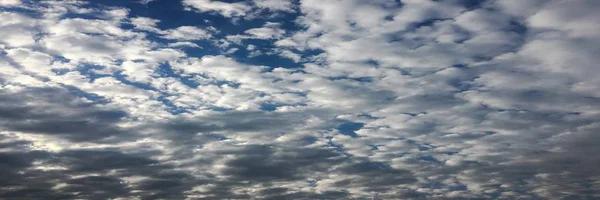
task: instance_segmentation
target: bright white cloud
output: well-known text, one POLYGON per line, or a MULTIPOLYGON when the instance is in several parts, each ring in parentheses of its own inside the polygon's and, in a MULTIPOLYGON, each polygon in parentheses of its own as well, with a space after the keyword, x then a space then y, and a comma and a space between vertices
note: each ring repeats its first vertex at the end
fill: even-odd
POLYGON ((216 12, 226 17, 241 16, 245 16, 250 9, 248 5, 241 3, 228 3, 219 1, 207 0, 183 0, 182 4, 200 12, 216 12))
POLYGON ((131 19, 131 23, 135 26, 136 29, 155 32, 160 32, 160 29, 157 28, 157 23, 161 21, 160 20, 144 17, 138 17, 131 19))
POLYGON ((8 12, 0 12, 0 19, 4 19, 0 24, 0 41, 5 44, 11 46, 15 46, 15 47, 32 45, 35 41, 34 28, 35 24, 35 20, 27 16, 21 14, 8 12))
POLYGON ((277 23, 267 22, 264 27, 250 29, 245 31, 245 33, 253 37, 253 38, 264 39, 271 39, 280 38, 284 33, 285 35, 285 30, 280 29, 279 26, 281 26, 277 23))
POLYGON ((207 39, 211 37, 210 32, 209 34, 206 30, 191 26, 182 26, 175 29, 173 29, 167 30, 164 37, 168 39, 183 40, 198 40, 207 39))
POLYGON ((262 26, 264 27, 248 29, 244 31, 244 34, 232 35, 226 37, 227 39, 228 40, 234 43, 241 44, 243 40, 250 39, 259 39, 264 40, 275 39, 279 39, 283 37, 286 33, 286 31, 280 28, 281 24, 279 23, 271 22, 267 22, 262 26))
POLYGON ((20 1, 22 0, 0 0, 0 6, 8 6, 6 7, 18 6, 23 3, 20 1))

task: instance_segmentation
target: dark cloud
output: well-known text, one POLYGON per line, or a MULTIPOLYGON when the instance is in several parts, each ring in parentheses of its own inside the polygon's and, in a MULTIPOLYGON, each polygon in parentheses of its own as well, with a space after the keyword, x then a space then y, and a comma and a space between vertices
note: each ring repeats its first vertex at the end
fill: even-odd
POLYGON ((344 180, 335 184, 345 187, 367 187, 371 190, 377 191, 378 190, 387 190, 386 186, 394 186, 412 183, 416 182, 416 180, 411 172, 407 170, 394 169, 383 163, 373 162, 363 162, 359 163, 354 163, 342 167, 336 170, 346 175, 358 175, 358 177, 344 180))
POLYGON ((4 153, 0 155, 2 169, 5 173, 2 177, 2 186, 0 190, 0 198, 19 199, 76 198, 95 199, 102 199, 124 197, 141 196, 148 199, 163 198, 182 198, 183 192, 188 190, 195 184, 201 183, 195 180, 187 174, 175 171, 169 165, 159 165, 157 161, 138 155, 130 155, 114 151, 70 151, 55 153, 33 151, 26 153, 4 153), (124 177, 139 176, 147 178, 133 186, 124 179, 124 177), (60 167, 57 169, 51 169, 47 167, 60 167))
POLYGON ((5 90, 0 95, 0 123, 5 131, 16 131, 57 136, 76 141, 97 141, 115 135, 123 134, 125 131, 118 127, 117 124, 122 118, 126 116, 125 112, 118 110, 103 108, 101 105, 89 102, 75 96, 64 89, 56 88, 28 88, 23 90, 14 92, 5 90))
POLYGON ((344 157, 340 154, 326 149, 284 149, 268 146, 248 146, 239 152, 233 153, 236 157, 226 163, 227 168, 222 172, 226 175, 231 175, 234 179, 255 181, 282 180, 295 180, 308 178, 311 172, 322 171, 343 161, 344 157))

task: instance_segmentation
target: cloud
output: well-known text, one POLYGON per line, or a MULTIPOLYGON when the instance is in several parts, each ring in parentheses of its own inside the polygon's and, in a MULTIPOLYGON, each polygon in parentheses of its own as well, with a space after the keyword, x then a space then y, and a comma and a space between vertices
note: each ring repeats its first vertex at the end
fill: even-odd
POLYGON ((20 14, 7 12, 1 12, 0 17, 4 19, 12 19, 1 23, 0 24, 1 29, 0 36, 2 36, 2 43, 11 46, 17 46, 15 47, 31 45, 35 42, 34 37, 33 28, 34 23, 34 19, 20 14))
POLYGON ((155 0, 140 0, 140 3, 145 4, 147 4, 152 2, 155 0))
POLYGON ((157 27, 157 25, 160 21, 160 20, 144 17, 137 17, 132 19, 131 18, 131 22, 135 27, 135 29, 140 30, 147 31, 155 33, 162 35, 162 37, 166 39, 177 40, 202 40, 210 38, 211 34, 206 30, 193 26, 182 26, 172 29, 162 30, 157 27))
POLYGON ((159 24, 160 20, 144 17, 137 17, 131 19, 131 23, 135 26, 136 29, 149 31, 156 32, 160 32, 161 30, 157 28, 157 24, 158 22, 159 24))
POLYGON ((267 22, 264 27, 250 29, 245 31, 245 33, 253 37, 253 38, 264 39, 271 39, 278 38, 285 34, 285 30, 283 30, 278 27, 281 26, 277 23, 267 22))
POLYGON ((164 38, 168 39, 183 40, 196 40, 207 39, 211 37, 209 33, 207 31, 191 26, 182 26, 175 29, 169 30, 166 31, 164 38))
POLYGON ((146 1, 144 5, 74 1, 17 2, 3 0, 0 24, 0 168, 5 173, 0 179, 0 198, 15 199, 436 199, 597 199, 600 172, 597 168, 598 136, 600 112, 600 91, 597 68, 600 36, 596 23, 598 3, 590 0, 564 1, 520 1, 512 0, 478 1, 454 0, 450 1, 386 0, 362 1, 280 1, 260 0, 237 3, 228 1, 184 0, 181 4, 167 1, 146 1))
POLYGON ((207 0, 184 0, 182 3, 192 9, 201 12, 215 12, 227 17, 242 16, 246 15, 250 8, 248 5, 241 3, 228 3, 219 1, 207 0))
POLYGON ((15 6, 17 6, 23 3, 19 0, 2 0, 1 2, 0 0, 0 5, 10 7, 15 6))
POLYGON ((288 0, 254 0, 254 5, 255 3, 257 7, 267 9, 274 11, 294 12, 294 6, 292 1, 288 0))
POLYGON ((199 48, 201 47, 196 44, 191 42, 177 42, 169 44, 169 47, 186 47, 195 48, 199 48))
POLYGON ((98 140, 125 132, 115 124, 121 119, 127 115, 124 111, 98 108, 92 103, 88 103, 73 96, 63 89, 49 88, 30 88, 14 92, 5 90, 2 95, 2 104, 0 109, 2 110, 2 117, 3 131, 12 131, 32 133, 47 135, 55 135, 72 140, 98 140), (29 103, 26 105, 19 105, 25 101, 29 103))
POLYGON ((262 27, 249 29, 244 31, 244 34, 232 35, 226 36, 227 40, 232 41, 233 43, 242 44, 243 40, 254 39, 265 40, 280 39, 285 35, 286 31, 280 28, 281 24, 274 22, 266 22, 262 27))

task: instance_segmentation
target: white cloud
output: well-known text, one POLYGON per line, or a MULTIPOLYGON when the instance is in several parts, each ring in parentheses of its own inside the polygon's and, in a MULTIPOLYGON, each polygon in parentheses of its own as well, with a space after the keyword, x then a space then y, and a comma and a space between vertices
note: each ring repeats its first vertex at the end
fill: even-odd
POLYGON ((138 0, 141 2, 139 3, 146 4, 147 4, 156 0, 138 0))
POLYGON ((5 44, 16 47, 33 45, 35 42, 34 27, 36 23, 35 20, 27 16, 20 14, 8 12, 0 12, 0 19, 7 19, 0 22, 0 41, 5 44))
POLYGON ((264 40, 275 39, 279 39, 283 37, 286 33, 286 31, 280 28, 281 24, 273 22, 266 22, 263 27, 257 28, 252 28, 244 31, 244 34, 230 35, 226 37, 227 40, 237 44, 242 44, 243 40, 250 39, 259 39, 264 40))
POLYGON ((175 29, 166 30, 164 38, 168 39, 181 40, 200 40, 207 39, 211 37, 210 33, 203 29, 198 28, 193 26, 182 26, 175 29))
POLYGON ((21 0, 0 0, 0 6, 8 6, 6 7, 18 6, 22 4, 21 0))
MULTIPOLYGON (((136 27, 134 28, 138 30, 149 31, 158 34, 162 35, 163 38, 175 40, 202 40, 210 38, 211 34, 207 30, 203 29, 193 26, 182 26, 172 29, 163 30, 159 29, 157 24, 160 20, 150 18, 142 17, 137 17, 132 19, 131 18, 131 23, 136 27)), ((209 31, 210 29, 213 27, 209 27, 209 31)))
POLYGON ((293 12, 294 10, 294 6, 291 0, 254 0, 254 3, 257 7, 274 11, 278 11, 293 12))
POLYGON ((170 42, 169 47, 186 47, 195 48, 199 48, 201 47, 196 44, 191 42, 174 42, 176 43, 171 43, 170 42))
POLYGON ((149 31, 156 32, 161 32, 161 30, 157 28, 157 23, 161 21, 160 20, 144 17, 137 17, 131 19, 131 23, 135 26, 136 29, 149 31))
POLYGON ((577 37, 597 37, 600 33, 600 26, 594 19, 600 18, 600 14, 594 9, 600 5, 598 1, 590 0, 580 0, 575 3, 564 1, 557 1, 549 3, 536 13, 528 18, 527 20, 532 27, 539 28, 557 29, 566 32, 571 35, 577 37))
POLYGON ((242 3, 228 3, 219 1, 207 0, 183 0, 182 4, 200 12, 216 12, 226 17, 245 16, 250 9, 250 6, 242 3))
POLYGON ((244 31, 245 33, 249 35, 253 38, 262 39, 273 39, 280 38, 284 33, 285 35, 285 30, 280 29, 279 26, 281 26, 277 23, 273 23, 269 22, 264 25, 264 27, 259 28, 255 28, 244 31))
POLYGON ((281 52, 280 55, 284 57, 288 58, 294 61, 295 62, 299 62, 301 61, 301 57, 300 55, 288 50, 285 50, 281 52))

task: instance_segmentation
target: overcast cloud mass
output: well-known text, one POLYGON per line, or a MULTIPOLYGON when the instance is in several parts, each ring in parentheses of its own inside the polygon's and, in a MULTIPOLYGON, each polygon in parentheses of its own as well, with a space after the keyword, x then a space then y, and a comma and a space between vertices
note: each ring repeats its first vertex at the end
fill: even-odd
POLYGON ((537 199, 600 199, 600 0, 248 0, 242 1, 186 0, 0 0, 0 199, 537 199))

